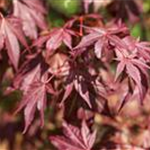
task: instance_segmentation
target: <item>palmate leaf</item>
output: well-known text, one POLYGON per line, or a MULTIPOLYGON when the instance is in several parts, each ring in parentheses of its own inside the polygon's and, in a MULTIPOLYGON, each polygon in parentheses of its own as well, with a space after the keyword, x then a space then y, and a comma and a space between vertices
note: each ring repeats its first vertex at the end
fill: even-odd
POLYGON ((80 129, 76 127, 71 125, 64 122, 63 126, 63 130, 64 136, 51 136, 50 139, 53 144, 60 150, 91 150, 94 144, 96 137, 96 130, 91 133, 85 121, 83 121, 82 124, 81 129, 80 129))
POLYGON ((23 29, 26 36, 30 37, 32 39, 36 39, 38 36, 38 31, 37 27, 38 27, 43 30, 47 29, 47 26, 44 19, 44 15, 46 14, 46 10, 44 8, 42 4, 39 0, 13 0, 13 4, 14 8, 13 15, 21 19, 23 25, 23 29))
POLYGON ((29 91, 27 92, 27 96, 26 94, 22 99, 22 102, 21 102, 19 107, 16 112, 20 111, 23 107, 25 107, 24 110, 25 123, 25 127, 23 133, 25 133, 26 132, 34 117, 34 114, 36 110, 36 106, 37 108, 40 112, 42 124, 43 127, 44 117, 44 112, 46 101, 46 89, 45 84, 40 83, 36 82, 38 83, 32 83, 34 84, 30 85, 29 91))
POLYGON ((130 36, 126 36, 128 37, 123 38, 123 42, 127 45, 128 49, 128 51, 136 53, 138 57, 142 57, 145 61, 149 62, 150 60, 150 44, 149 42, 141 41, 139 40, 141 39, 134 39, 134 38, 130 36))
POLYGON ((18 88, 23 91, 24 94, 27 93, 28 89, 29 90, 31 84, 35 82, 35 81, 40 79, 41 75, 41 66, 39 63, 34 69, 29 72, 28 72, 25 74, 17 74, 19 75, 15 78, 14 83, 15 87, 18 88))
POLYGON ((71 43, 72 42, 71 39, 72 41, 71 35, 66 31, 68 30, 66 30, 62 28, 62 29, 55 30, 51 35, 51 36, 48 40, 46 44, 47 50, 50 50, 48 51, 52 50, 56 50, 62 43, 62 42, 66 43, 64 44, 71 49, 72 48, 71 43))
POLYGON ((5 46, 7 50, 7 52, 11 62, 17 71, 18 65, 20 54, 20 48, 18 40, 20 41, 22 45, 24 45, 27 49, 28 47, 28 46, 24 37, 24 35, 22 31, 22 28, 20 20, 16 18, 11 16, 11 17, 4 18, 1 14, 0 23, 0 47, 1 49, 5 46))
POLYGON ((68 29, 64 27, 60 28, 55 28, 51 31, 49 32, 45 35, 40 36, 37 40, 35 40, 32 46, 42 47, 44 43, 47 50, 47 54, 49 55, 50 54, 61 46, 62 42, 63 43, 70 49, 72 49, 72 39, 71 35, 74 35, 74 32, 69 29, 68 29))
POLYGON ((88 105, 91 109, 92 107, 91 101, 92 93, 91 91, 90 93, 90 89, 94 89, 94 85, 91 83, 94 83, 94 79, 93 79, 91 74, 86 70, 81 67, 83 67, 82 64, 79 64, 79 67, 74 67, 73 65, 71 66, 69 74, 66 79, 64 91, 64 95, 62 99, 62 100, 61 104, 62 103, 70 96, 73 90, 75 90, 88 105))
POLYGON ((32 121, 33 121, 36 109, 37 108, 40 113, 41 121, 41 126, 43 126, 44 122, 44 110, 46 106, 47 94, 47 93, 54 94, 55 94, 55 92, 52 87, 48 80, 48 75, 49 75, 47 71, 47 66, 43 61, 43 59, 41 55, 39 54, 37 54, 33 56, 32 55, 28 55, 29 58, 24 63, 20 68, 18 72, 18 73, 14 79, 13 84, 14 89, 18 89, 22 91, 23 92, 23 96, 21 101, 15 113, 17 113, 21 110, 24 109, 25 123, 24 133, 26 132, 32 121))
POLYGON ((121 33, 123 34, 128 32, 128 30, 125 26, 121 25, 117 25, 119 26, 116 26, 108 28, 85 27, 85 29, 88 29, 90 33, 87 35, 83 36, 83 37, 80 43, 75 47, 72 49, 75 50, 82 49, 89 46, 94 45, 94 50, 96 57, 100 59, 102 56, 103 51, 106 49, 108 52, 109 50, 108 46, 110 45, 114 46, 125 47, 125 46, 121 40, 122 39, 118 36, 117 35, 121 33))
MULTIPOLYGON (((55 93, 50 83, 45 82, 45 81, 38 80, 30 84, 30 85, 27 92, 24 94, 22 100, 19 105, 15 113, 17 113, 24 108, 25 123, 25 127, 23 133, 25 133, 30 125, 34 118, 35 113, 36 109, 37 108, 40 113, 41 123, 41 127, 43 127, 44 123, 44 109, 46 108, 47 94, 48 93, 53 94, 55 93)), ((45 78, 44 80, 46 80, 45 78)))
POLYGON ((125 77, 123 74, 126 72, 127 76, 134 82, 135 86, 135 88, 133 89, 133 86, 127 85, 130 87, 132 87, 132 88, 129 88, 128 95, 130 95, 126 100, 133 95, 131 91, 134 90, 134 91, 135 91, 137 87, 138 91, 138 99, 140 99, 140 102, 143 103, 143 100, 147 92, 148 88, 149 77, 148 73, 148 69, 150 69, 150 67, 146 64, 149 62, 150 54, 149 42, 143 42, 139 41, 139 39, 136 40, 130 36, 127 36, 121 40, 120 43, 123 43, 118 45, 117 45, 115 49, 116 58, 115 59, 119 61, 118 66, 117 64, 116 75, 115 80, 117 80, 120 75, 125 77))
POLYGON ((84 100, 88 105, 91 109, 92 107, 90 100, 90 95, 88 87, 88 84, 86 83, 87 81, 86 82, 84 77, 79 75, 77 78, 77 79, 74 80, 74 85, 75 89, 84 100))
POLYGON ((46 65, 44 64, 43 63, 42 58, 40 54, 36 54, 35 56, 28 55, 33 58, 31 59, 27 59, 22 65, 18 71, 14 79, 13 80, 13 86, 15 89, 19 89, 19 90, 23 91, 24 95, 27 92, 30 87, 31 84, 38 80, 40 80, 41 76, 42 76, 42 72, 45 72, 45 67, 42 67, 46 65))
POLYGON ((117 67, 116 71, 116 75, 115 79, 119 79, 117 78, 125 71, 127 73, 128 77, 132 79, 135 83, 138 88, 139 92, 139 96, 141 101, 142 102, 145 96, 146 92, 148 89, 148 78, 147 69, 149 68, 145 63, 138 59, 132 58, 121 58, 121 59, 117 67))

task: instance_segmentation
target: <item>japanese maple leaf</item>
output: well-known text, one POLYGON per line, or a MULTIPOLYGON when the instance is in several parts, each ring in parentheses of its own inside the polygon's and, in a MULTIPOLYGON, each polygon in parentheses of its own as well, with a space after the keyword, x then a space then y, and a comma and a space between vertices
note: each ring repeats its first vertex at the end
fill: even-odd
POLYGON ((60 150, 92 150, 92 148, 94 144, 96 137, 96 130, 91 133, 85 121, 83 121, 82 124, 81 129, 78 128, 74 126, 70 125, 66 123, 63 123, 63 130, 64 136, 51 136, 50 139, 53 144, 60 150))
POLYGON ((77 67, 77 68, 73 66, 72 67, 70 70, 69 74, 66 79, 65 90, 64 95, 62 99, 62 103, 66 100, 73 90, 75 89, 76 91, 83 99, 88 105, 91 109, 92 106, 90 100, 91 102, 91 97, 93 97, 92 91, 91 93, 90 90, 93 89, 94 89, 94 80, 91 74, 87 71, 82 68, 83 67, 84 67, 81 63, 80 65, 79 63, 80 67, 77 67))
POLYGON ((140 43, 139 41, 135 43, 135 46, 137 50, 137 52, 139 56, 144 58, 145 60, 149 62, 150 58, 150 42, 141 41, 140 43))
POLYGON ((140 58, 141 57, 145 60, 149 62, 150 58, 150 42, 140 41, 139 37, 138 39, 134 39, 134 38, 130 36, 126 36, 126 37, 122 39, 127 46, 128 47, 128 51, 130 51, 130 53, 134 53, 138 55, 137 56, 140 58))
POLYGON ((84 27, 86 28, 91 32, 87 35, 83 36, 82 40, 81 41, 73 50, 82 49, 89 46, 94 45, 94 50, 96 57, 100 59, 102 56, 102 51, 103 53, 104 49, 109 50, 108 46, 110 45, 108 44, 112 44, 112 46, 116 46, 116 45, 120 47, 125 47, 123 43, 119 37, 116 35, 122 33, 127 32, 127 28, 123 26, 119 26, 121 25, 118 26, 114 26, 113 28, 113 26, 107 29, 108 28, 104 29, 106 28, 84 27))
POLYGON ((72 40, 71 36, 68 31, 69 30, 61 28, 56 30, 52 33, 52 34, 50 38, 48 39, 46 44, 47 50, 50 50, 48 51, 52 50, 56 50, 62 43, 63 41, 67 47, 71 49, 72 48, 71 43, 72 45, 72 40))
POLYGON ((147 69, 149 68, 146 64, 146 63, 139 59, 134 58, 134 57, 135 56, 131 55, 125 58, 119 57, 121 58, 116 58, 120 61, 117 67, 116 74, 116 80, 122 72, 125 71, 129 77, 133 80, 138 88, 139 92, 139 94, 141 102, 142 102, 147 91, 148 87, 148 76, 147 69))
POLYGON ((23 91, 24 95, 27 92, 30 87, 31 84, 38 80, 40 80, 41 76, 42 76, 42 72, 45 72, 46 68, 44 63, 43 60, 42 56, 40 54, 36 54, 35 56, 28 55, 33 58, 31 59, 27 59, 22 65, 18 71, 13 81, 13 87, 14 89, 18 89, 22 91, 23 91))
POLYGON ((39 47, 43 45, 45 42, 46 44, 47 53, 50 54, 61 46, 62 42, 63 43, 70 49, 72 49, 72 39, 71 35, 74 35, 74 32, 69 29, 68 29, 64 27, 62 28, 56 28, 51 31, 45 35, 42 36, 37 39, 33 44, 33 46, 37 46, 39 47))
POLYGON ((41 122, 41 126, 45 125, 44 124, 44 110, 46 106, 47 94, 47 92, 53 94, 54 94, 54 91, 51 85, 52 84, 47 83, 46 78, 44 77, 45 79, 41 78, 41 80, 38 80, 32 83, 28 89, 28 91, 24 94, 21 102, 15 113, 19 112, 20 110, 24 108, 25 123, 25 127, 23 133, 25 133, 26 132, 28 128, 31 124, 34 118, 34 116, 36 109, 37 108, 40 113, 41 122))
POLYGON ((23 91, 24 94, 27 93, 28 89, 29 90, 31 84, 37 80, 40 79, 41 73, 40 75, 41 71, 41 66, 39 63, 34 69, 30 71, 25 74, 17 74, 19 75, 15 78, 14 83, 15 88, 18 88, 23 91))
POLYGON ((44 19, 44 15, 46 14, 46 10, 44 8, 42 4, 39 0, 13 0, 13 4, 14 8, 13 15, 21 19, 22 20, 23 28, 25 34, 32 39, 36 39, 38 35, 38 31, 37 27, 38 27, 43 30, 44 30, 48 27, 47 26, 44 19))
POLYGON ((71 50, 72 50, 72 36, 77 36, 81 34, 82 34, 82 29, 81 29, 80 33, 76 32, 70 28, 74 25, 75 22, 80 20, 80 19, 82 20, 84 18, 92 18, 97 19, 101 17, 98 15, 90 14, 92 15, 87 15, 79 17, 75 17, 67 22, 63 27, 59 28, 53 28, 53 30, 42 35, 36 40, 35 41, 32 46, 36 46, 39 47, 43 46, 44 43, 46 43, 46 46, 45 46, 47 50, 48 54, 50 54, 61 46, 62 42, 63 43, 71 50))
POLYGON ((18 40, 27 48, 28 47, 25 39, 24 36, 22 29, 21 23, 19 19, 15 17, 9 16, 11 17, 4 18, 1 14, 0 19, 0 51, 5 46, 9 57, 11 62, 15 68, 16 69, 18 68, 18 64, 20 55, 20 48, 18 40))

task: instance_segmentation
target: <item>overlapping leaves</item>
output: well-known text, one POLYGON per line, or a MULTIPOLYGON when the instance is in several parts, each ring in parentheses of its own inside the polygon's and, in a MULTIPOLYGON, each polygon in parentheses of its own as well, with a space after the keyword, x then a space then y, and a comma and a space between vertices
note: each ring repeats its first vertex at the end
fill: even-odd
POLYGON ((20 111, 20 110, 24 108, 25 125, 24 132, 25 133, 30 125, 34 118, 34 116, 36 109, 37 108, 40 113, 41 121, 41 126, 45 125, 44 124, 44 109, 46 108, 47 94, 48 93, 53 94, 55 93, 51 85, 46 80, 48 79, 44 76, 42 76, 40 80, 35 81, 31 83, 25 94, 23 96, 22 101, 21 101, 19 106, 16 111, 16 113, 20 111))
POLYGON ((15 17, 10 17, 4 18, 1 14, 0 21, 0 50, 5 47, 7 50, 7 52, 11 62, 17 71, 20 55, 20 47, 19 42, 27 48, 28 47, 22 30, 22 25, 19 19, 15 17))
POLYGON ((46 11, 42 4, 40 0, 13 0, 13 4, 14 8, 13 15, 21 19, 23 25, 23 29, 26 36, 30 37, 32 39, 36 39, 38 36, 38 31, 37 26, 41 29, 43 30, 47 28, 46 22, 45 21, 44 16, 46 13, 46 11))
POLYGON ((60 150, 88 150, 92 150, 92 148, 94 144, 96 137, 96 130, 91 133, 90 130, 87 125, 85 121, 83 121, 82 124, 81 129, 78 128, 69 124, 65 123, 63 124, 63 128, 64 136, 51 136, 50 139, 55 146, 60 150))

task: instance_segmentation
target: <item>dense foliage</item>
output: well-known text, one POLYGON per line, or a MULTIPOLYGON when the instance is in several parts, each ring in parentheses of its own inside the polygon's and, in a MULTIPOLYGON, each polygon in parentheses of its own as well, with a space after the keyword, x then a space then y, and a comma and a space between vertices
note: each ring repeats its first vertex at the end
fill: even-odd
MULTIPOLYGON (((28 133, 34 124, 35 120, 40 118, 40 126, 44 128, 45 115, 49 114, 50 122, 54 122, 56 131, 50 134, 50 141, 58 150, 107 150, 111 149, 116 150, 130 149, 139 150, 145 150, 150 148, 150 142, 149 117, 150 109, 149 104, 150 90, 149 86, 150 42, 133 37, 126 22, 134 24, 141 20, 140 15, 143 11, 142 7, 143 2, 135 0, 119 0, 100 2, 97 0, 84 0, 77 4, 73 4, 81 7, 79 12, 74 11, 67 14, 61 14, 64 21, 61 26, 53 26, 48 17, 55 5, 62 5, 50 1, 34 0, 14 0, 10 1, 2 0, 0 3, 0 67, 0 81, 2 90, 4 95, 9 95, 17 91, 21 91, 21 100, 16 107, 14 114, 18 116, 18 113, 23 111, 25 123, 23 133, 28 133), (104 18, 102 14, 98 13, 98 9, 104 7, 110 15, 108 18, 104 18), (9 81, 9 84, 4 88, 4 81, 9 81)), ((64 8, 59 8, 58 14, 65 10, 64 8)), ((53 19, 57 20, 57 17, 53 19)))

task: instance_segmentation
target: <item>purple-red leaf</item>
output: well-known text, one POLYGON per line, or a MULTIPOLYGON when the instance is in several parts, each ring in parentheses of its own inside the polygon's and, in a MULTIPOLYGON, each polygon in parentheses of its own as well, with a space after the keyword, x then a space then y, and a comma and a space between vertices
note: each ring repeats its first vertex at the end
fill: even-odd
POLYGON ((100 59, 102 57, 102 53, 105 41, 105 38, 102 38, 96 42, 95 46, 94 50, 95 48, 95 55, 98 56, 96 57, 100 59))
POLYGON ((69 83, 71 84, 66 85, 65 90, 64 96, 63 96, 62 100, 61 104, 62 103, 68 98, 71 93, 73 89, 73 83, 69 83))
POLYGON ((61 28, 59 29, 54 30, 56 31, 51 32, 51 36, 48 40, 46 44, 46 46, 47 50, 51 51, 52 50, 56 50, 62 43, 63 41, 67 47, 68 46, 70 49, 72 48, 71 43, 72 45, 71 35, 68 33, 67 32, 65 29, 61 28))
POLYGON ((92 77, 88 71, 84 70, 83 69, 83 73, 80 69, 82 68, 75 68, 73 65, 72 67, 70 66, 71 67, 68 77, 66 79, 65 91, 64 96, 62 102, 64 102, 68 97, 71 93, 73 89, 73 87, 76 91, 88 105, 91 109, 92 108, 91 101, 92 92, 91 94, 89 90, 90 89, 94 89, 94 86, 91 84, 92 80, 94 81, 92 78, 92 77))
POLYGON ((33 39, 37 38, 38 34, 37 26, 41 29, 43 30, 47 28, 47 26, 44 20, 44 15, 46 12, 44 8, 39 0, 21 0, 23 1, 17 0, 13 0, 13 4, 14 8, 13 15, 21 19, 23 24, 23 29, 26 35, 33 39))
POLYGON ((82 40, 81 41, 73 50, 82 49, 89 46, 94 45, 95 45, 94 50, 96 57, 100 59, 103 51, 105 48, 108 52, 109 50, 109 48, 107 48, 111 45, 112 46, 121 47, 125 48, 126 45, 123 42, 120 37, 119 37, 116 35, 122 33, 127 32, 127 28, 123 27, 125 26, 119 27, 121 26, 114 26, 116 27, 106 28, 99 28, 85 27, 86 30, 87 28, 90 33, 87 35, 83 36, 82 40))
POLYGON ((79 75, 78 79, 75 79, 74 81, 74 85, 75 89, 79 94, 85 101, 89 106, 91 109, 92 107, 92 106, 90 102, 90 97, 87 85, 85 82, 83 77, 79 75))
POLYGON ((17 70, 19 61, 20 53, 20 48, 18 40, 27 48, 27 44, 22 31, 22 28, 20 20, 14 17, 9 17, 5 18, 2 16, 1 15, 0 22, 0 48, 2 49, 4 46, 4 42, 7 50, 7 52, 9 57, 12 63, 16 70, 17 70))
POLYGON ((42 47, 45 42, 46 44, 46 46, 45 46, 47 50, 48 55, 50 54, 61 46, 62 42, 63 43, 70 49, 72 49, 72 36, 71 38, 72 32, 69 32, 72 30, 67 29, 64 27, 62 28, 55 28, 51 31, 49 32, 45 35, 43 35, 36 40, 34 42, 32 46, 42 47))
POLYGON ((74 126, 70 125, 69 125, 66 123, 63 124, 63 129, 64 127, 63 133, 64 131, 64 136, 51 136, 50 139, 53 144, 60 150, 91 150, 92 146, 93 147, 96 137, 96 132, 95 130, 92 134, 90 131, 85 121, 82 122, 81 130, 78 128, 74 126))
POLYGON ((23 133, 25 133, 30 125, 34 118, 34 116, 36 109, 37 108, 40 113, 41 122, 41 126, 45 125, 44 124, 44 110, 46 106, 46 102, 47 98, 46 94, 47 92, 54 93, 54 89, 53 91, 52 86, 48 86, 48 83, 45 83, 41 81, 35 81, 35 82, 31 84, 28 90, 24 95, 17 110, 16 109, 16 113, 20 111, 20 110, 24 108, 25 123, 25 127, 23 133), (51 91, 50 89, 51 87, 51 91))
POLYGON ((115 79, 117 79, 121 73, 125 71, 130 78, 134 81, 138 88, 139 92, 141 103, 144 98, 147 90, 148 78, 147 70, 149 67, 141 60, 136 59, 131 57, 132 58, 122 58, 120 59, 120 63, 118 64, 116 72, 116 76, 115 79), (142 83, 143 81, 144 83, 144 84, 142 83))

